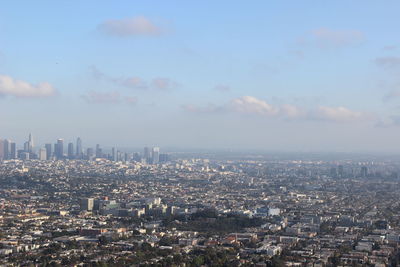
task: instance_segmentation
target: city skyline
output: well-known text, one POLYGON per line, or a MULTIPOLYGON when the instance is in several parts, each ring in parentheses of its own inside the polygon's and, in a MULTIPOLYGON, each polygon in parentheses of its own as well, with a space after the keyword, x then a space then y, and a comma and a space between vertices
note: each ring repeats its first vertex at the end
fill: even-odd
POLYGON ((68 137, 79 136, 95 143, 112 144, 113 140, 118 140, 120 146, 127 147, 157 142, 162 147, 229 149, 252 149, 286 151, 396 152, 400 132, 398 103, 400 94, 399 83, 400 42, 397 33, 399 2, 387 1, 383 4, 372 1, 318 3, 285 1, 273 2, 256 1, 250 4, 227 1, 194 3, 162 2, 156 3, 121 1, 116 5, 102 1, 86 1, 77 8, 73 2, 54 3, 50 1, 24 3, 24 9, 16 2, 4 3, 0 14, 0 136, 13 136, 17 140, 23 140, 26 132, 34 132, 40 144, 62 135, 68 137))
POLYGON ((128 162, 132 161, 150 164, 166 163, 169 159, 169 154, 160 154, 160 148, 156 146, 151 147, 145 146, 142 152, 127 150, 121 151, 122 148, 118 148, 114 146, 109 149, 104 149, 100 144, 96 144, 95 148, 90 146, 84 146, 81 138, 77 137, 75 142, 70 142, 64 143, 64 139, 58 138, 56 142, 35 146, 34 139, 32 133, 29 133, 28 140, 19 146, 11 139, 0 139, 0 163, 4 160, 39 160, 43 161, 50 160, 63 160, 67 159, 72 160, 84 160, 107 159, 111 161, 121 161, 128 162))
MULTIPOLYGON (((48 144, 49 144, 50 140, 38 142, 38 145, 36 145, 36 141, 33 143, 33 134, 29 133, 27 138, 22 138, 21 140, 17 140, 12 137, 8 137, 0 136, 0 140, 17 144, 17 148, 24 149, 27 151, 31 150, 33 148, 36 150, 41 148, 48 144)), ((58 141, 62 141, 67 149, 69 144, 74 143, 74 153, 77 154, 77 151, 81 151, 84 148, 95 147, 99 143, 91 141, 82 146, 82 138, 78 136, 79 137, 66 138, 58 137, 52 138, 53 142, 57 143, 58 141), (77 147, 79 143, 79 148, 77 147)), ((119 147, 122 148, 128 148, 130 149, 135 148, 139 148, 134 146, 128 147, 120 146, 117 144, 106 144, 105 148, 110 149, 119 147)), ((156 143, 152 145, 145 144, 141 146, 148 147, 157 147, 156 143)), ((63 151, 66 152, 68 151, 63 151)))

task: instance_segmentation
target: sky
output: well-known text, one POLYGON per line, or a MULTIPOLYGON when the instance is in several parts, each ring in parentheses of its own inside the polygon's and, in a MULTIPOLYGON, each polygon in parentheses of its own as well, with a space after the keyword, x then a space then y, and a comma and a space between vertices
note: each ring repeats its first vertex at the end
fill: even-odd
POLYGON ((147 145, 182 148, 282 151, 383 152, 398 153, 400 149, 400 37, 399 1, 288 1, 151 1, 16 1, 2 1, 0 9, 0 137, 15 140, 20 146, 32 132, 37 144, 52 143, 59 137, 72 142, 80 135, 86 147, 99 143, 105 146, 136 147, 147 145))

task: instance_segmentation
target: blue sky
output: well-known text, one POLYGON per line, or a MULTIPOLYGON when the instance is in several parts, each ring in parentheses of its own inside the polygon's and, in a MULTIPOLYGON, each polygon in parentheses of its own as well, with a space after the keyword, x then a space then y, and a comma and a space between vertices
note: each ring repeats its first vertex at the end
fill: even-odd
POLYGON ((398 139, 400 132, 400 38, 398 34, 400 2, 396 1, 172 1, 10 1, 2 3, 0 13, 0 136, 22 142, 31 131, 40 144, 62 137, 71 141, 80 135, 88 146, 98 143, 110 146, 132 146, 153 145, 192 148, 215 148, 299 151, 396 152, 400 146, 398 139))

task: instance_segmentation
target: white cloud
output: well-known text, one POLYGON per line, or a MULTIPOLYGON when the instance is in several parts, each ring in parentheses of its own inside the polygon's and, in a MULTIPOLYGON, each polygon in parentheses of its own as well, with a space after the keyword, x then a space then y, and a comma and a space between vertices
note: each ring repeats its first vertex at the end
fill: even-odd
POLYGON ((335 122, 352 122, 365 119, 369 117, 368 115, 362 112, 354 111, 344 107, 334 107, 320 106, 316 108, 308 110, 298 106, 289 104, 275 105, 270 104, 263 100, 252 96, 245 96, 233 99, 227 104, 220 106, 210 104, 206 107, 200 107, 192 105, 186 105, 182 107, 187 111, 197 113, 231 112, 254 115, 273 118, 279 118, 287 120, 315 120, 335 122))
POLYGON ((230 105, 230 109, 236 112, 242 113, 253 114, 257 114, 271 117, 273 116, 278 117, 282 117, 288 119, 299 118, 305 116, 305 113, 301 108, 294 105, 287 104, 279 105, 275 105, 270 104, 263 100, 250 96, 245 96, 231 100, 230 105))
POLYGON ((149 19, 143 16, 138 16, 133 18, 108 20, 98 26, 99 29, 107 34, 117 36, 123 37, 128 36, 156 36, 160 35, 163 31, 160 27, 155 24, 149 19))
POLYGON ((231 100, 230 105, 233 110, 240 113, 247 113, 252 114, 250 113, 270 116, 278 114, 278 109, 264 101, 251 96, 245 96, 231 100))
POLYGON ((294 105, 286 104, 282 104, 284 105, 280 106, 280 114, 284 115, 286 117, 291 119, 303 117, 305 116, 305 112, 300 108, 294 105))
POLYGON ((312 113, 312 118, 313 118, 330 121, 343 122, 347 122, 360 120, 366 117, 366 114, 365 114, 361 112, 353 111, 345 107, 340 106, 338 107, 334 107, 320 106, 313 112, 312 113))
POLYGON ((52 96, 56 94, 56 90, 50 83, 44 82, 34 85, 24 81, 15 79, 9 76, 5 75, 0 75, 0 95, 9 95, 17 97, 25 98, 40 97, 47 97, 52 96))

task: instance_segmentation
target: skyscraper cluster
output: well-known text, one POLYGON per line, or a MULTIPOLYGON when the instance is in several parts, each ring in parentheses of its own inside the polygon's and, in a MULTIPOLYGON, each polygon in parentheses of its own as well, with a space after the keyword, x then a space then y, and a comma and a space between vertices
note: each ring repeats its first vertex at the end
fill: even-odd
MULTIPOLYGON (((148 147, 146 147, 145 146, 142 160, 144 163, 151 164, 156 164, 160 163, 160 148, 158 147, 153 147, 152 149, 148 147)), ((163 162, 168 161, 166 160, 164 161, 164 155, 162 155, 162 159, 161 162, 163 162)))
POLYGON ((16 159, 17 157, 16 145, 15 142, 13 142, 7 139, 4 140, 0 139, 0 160, 3 159, 3 160, 16 159))
POLYGON ((107 159, 113 161, 136 161, 148 164, 158 164, 169 160, 169 154, 160 154, 160 147, 145 147, 142 155, 139 153, 128 153, 117 150, 114 146, 109 153, 105 153, 99 143, 96 145, 95 149, 89 147, 84 151, 82 144, 82 139, 78 137, 75 145, 71 142, 66 145, 64 143, 64 139, 58 139, 54 144, 46 143, 42 148, 35 148, 34 142, 32 134, 29 134, 28 140, 24 144, 22 149, 17 150, 16 143, 6 139, 0 139, 0 161, 5 160, 19 159, 26 160, 34 159, 41 160, 64 160, 66 159, 71 160, 75 159, 82 160, 107 159))
POLYGON ((8 139, 0 139, 0 160, 4 160, 21 159, 26 160, 31 159, 35 159, 39 156, 35 154, 34 148, 35 150, 34 142, 32 134, 29 134, 28 140, 23 144, 23 149, 21 149, 17 150, 17 146, 16 143, 8 139))

